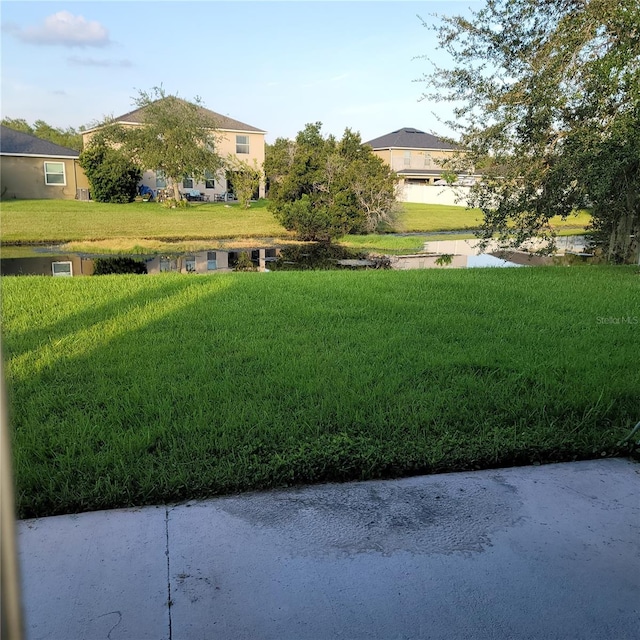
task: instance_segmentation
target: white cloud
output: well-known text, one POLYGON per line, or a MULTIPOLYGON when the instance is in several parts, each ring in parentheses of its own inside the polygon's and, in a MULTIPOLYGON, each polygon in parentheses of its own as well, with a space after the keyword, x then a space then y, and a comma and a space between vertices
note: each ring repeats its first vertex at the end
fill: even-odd
POLYGON ((60 45, 70 47, 101 47, 110 44, 108 30, 97 21, 89 21, 80 15, 76 16, 66 11, 60 11, 46 18, 43 24, 19 29, 12 25, 9 30, 24 42, 40 45, 60 45))
POLYGON ((124 59, 119 60, 101 59, 96 59, 88 57, 72 56, 67 59, 70 64, 78 66, 101 67, 129 68, 134 65, 130 60, 124 59))

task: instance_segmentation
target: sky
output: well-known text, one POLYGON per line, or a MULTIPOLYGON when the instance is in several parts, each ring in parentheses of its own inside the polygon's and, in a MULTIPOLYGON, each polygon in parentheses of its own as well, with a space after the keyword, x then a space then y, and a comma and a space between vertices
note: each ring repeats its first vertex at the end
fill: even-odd
POLYGON ((467 14, 481 5, 477 0, 411 1, 233 1, 117 1, 100 2, 5 0, 0 1, 1 42, 1 117, 25 119, 31 125, 38 119, 58 128, 89 126, 109 116, 120 116, 136 108, 134 101, 139 93, 160 85, 166 92, 188 100, 199 96, 207 108, 263 130, 270 144, 278 137, 293 138, 307 123, 322 122, 322 133, 341 137, 346 127, 359 132, 364 142, 407 126, 438 135, 452 135, 439 120, 449 117, 451 105, 420 100, 426 88, 420 79, 433 68, 424 56, 446 65, 446 55, 437 49, 436 35, 422 24, 435 22, 432 14, 467 14))

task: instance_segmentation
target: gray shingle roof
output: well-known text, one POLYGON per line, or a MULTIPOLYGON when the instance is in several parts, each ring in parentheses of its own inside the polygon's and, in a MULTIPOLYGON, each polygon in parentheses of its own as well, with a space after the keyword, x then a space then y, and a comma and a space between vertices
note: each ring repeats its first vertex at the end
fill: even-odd
POLYGON ((70 157, 75 158, 79 158, 79 152, 73 149, 68 148, 20 131, 17 131, 0 124, 0 153, 7 154, 37 156, 70 157))
MULTIPOLYGON (((209 116, 214 118, 217 122, 217 128, 220 129, 265 133, 263 130, 204 108, 200 106, 200 111, 205 113, 209 116)), ((138 123, 142 124, 144 121, 144 114, 145 106, 115 118, 116 122, 138 123)), ((176 99, 184 102, 181 98, 176 99)))
POLYGON ((407 149, 434 149, 452 150, 457 148, 453 145, 444 141, 437 137, 414 128, 406 127, 369 141, 365 143, 369 145, 374 149, 404 148, 407 149))

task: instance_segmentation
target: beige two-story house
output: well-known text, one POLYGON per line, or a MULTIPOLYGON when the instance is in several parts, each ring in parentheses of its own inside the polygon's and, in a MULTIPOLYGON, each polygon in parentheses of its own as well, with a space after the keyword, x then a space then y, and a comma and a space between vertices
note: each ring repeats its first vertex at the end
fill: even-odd
POLYGON ((374 153, 383 159, 400 177, 403 185, 407 184, 432 185, 443 176, 442 161, 453 156, 459 149, 453 145, 437 137, 414 128, 405 127, 364 143, 372 147, 374 153))
MULTIPOLYGON (((217 124, 216 129, 218 136, 216 151, 224 159, 230 155, 247 162, 253 167, 254 160, 261 170, 265 157, 265 139, 266 131, 201 107, 217 124)), ((223 170, 209 172, 203 181, 198 181, 190 176, 185 176, 181 188, 182 192, 198 191, 212 201, 226 198, 233 190, 233 173, 223 170)), ((153 168, 149 168, 143 173, 142 184, 151 189, 156 193, 158 189, 164 189, 167 185, 164 175, 153 168)), ((117 117, 113 121, 124 126, 144 126, 144 107, 117 117)), ((95 127, 83 133, 83 142, 85 147, 99 127, 95 127)), ((257 195, 261 198, 265 196, 265 185, 262 181, 257 195)))

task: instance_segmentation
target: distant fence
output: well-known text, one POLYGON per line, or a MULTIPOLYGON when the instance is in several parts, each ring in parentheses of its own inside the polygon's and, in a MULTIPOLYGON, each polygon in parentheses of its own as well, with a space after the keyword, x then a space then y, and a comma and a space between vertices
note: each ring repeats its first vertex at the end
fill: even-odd
POLYGON ((438 204, 460 206, 467 207, 467 198, 470 191, 470 187, 462 186, 443 186, 412 184, 405 184, 401 189, 400 196, 400 200, 404 202, 431 204, 438 204))

